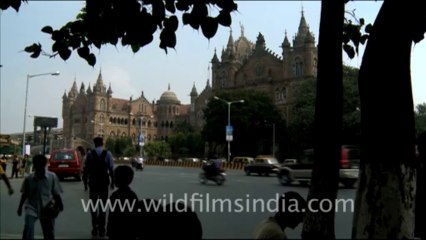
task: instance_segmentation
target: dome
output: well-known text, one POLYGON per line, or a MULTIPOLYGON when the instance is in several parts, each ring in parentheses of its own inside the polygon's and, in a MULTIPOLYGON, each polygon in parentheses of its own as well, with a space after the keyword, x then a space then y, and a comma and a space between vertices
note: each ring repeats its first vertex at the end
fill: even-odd
POLYGON ((160 98, 159 101, 164 102, 180 103, 179 102, 179 101, 176 95, 173 91, 170 90, 170 86, 168 89, 168 90, 163 93, 160 98))

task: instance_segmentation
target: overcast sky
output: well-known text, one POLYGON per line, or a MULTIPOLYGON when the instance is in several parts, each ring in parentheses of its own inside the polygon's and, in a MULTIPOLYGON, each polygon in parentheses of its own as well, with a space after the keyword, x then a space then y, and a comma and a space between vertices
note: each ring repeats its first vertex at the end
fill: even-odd
MULTIPOLYGON (((93 86, 100 71, 102 72, 104 83, 112 87, 113 97, 129 99, 131 96, 138 97, 142 90, 149 101, 156 101, 167 88, 169 84, 183 105, 190 102, 189 94, 194 83, 199 93, 205 87, 207 79, 211 78, 209 63, 216 48, 220 57, 221 49, 226 46, 231 28, 234 40, 240 36, 240 24, 244 25, 244 35, 254 43, 259 32, 264 35, 267 47, 280 56, 282 44, 286 30, 290 40, 296 34, 303 8, 305 17, 317 41, 320 15, 320 1, 237 1, 239 11, 232 15, 232 28, 220 26, 216 35, 208 41, 200 32, 180 23, 177 35, 176 50, 169 50, 168 54, 159 48, 158 33, 154 36, 154 41, 134 55, 130 48, 124 48, 119 44, 115 46, 104 46, 97 52, 97 64, 92 68, 74 52, 66 62, 59 58, 40 57, 36 59, 29 58, 29 54, 22 52, 24 47, 38 41, 47 49, 51 48, 52 41, 40 29, 46 25, 50 25, 55 29, 74 19, 78 12, 84 6, 84 1, 31 1, 23 5, 18 13, 11 9, 0 12, 0 75, 1 101, 0 134, 19 133, 23 131, 25 92, 27 75, 60 71, 60 76, 46 76, 34 77, 29 80, 28 93, 27 115, 57 117, 59 121, 58 127, 62 127, 62 97, 65 91, 68 93, 75 79, 79 89, 82 82, 87 86, 93 86)), ((425 72, 426 44, 424 40, 413 48, 412 59, 412 70, 414 101, 417 104, 426 102, 426 96, 424 76, 425 72)), ((356 9, 356 14, 365 18, 367 23, 373 23, 382 1, 351 1, 347 6, 348 10, 356 9)), ((359 68, 361 62, 360 58, 349 60, 346 56, 343 62, 359 68)), ((32 131, 33 118, 27 117, 26 131, 32 131)))

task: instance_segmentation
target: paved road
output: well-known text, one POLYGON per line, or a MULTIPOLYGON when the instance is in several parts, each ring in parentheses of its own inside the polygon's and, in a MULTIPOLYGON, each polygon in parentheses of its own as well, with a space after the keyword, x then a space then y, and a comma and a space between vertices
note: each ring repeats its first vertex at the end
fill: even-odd
MULTIPOLYGON (((308 188, 297 186, 281 186, 275 177, 245 176, 242 171, 228 170, 228 179, 224 186, 218 186, 211 182, 206 185, 199 184, 197 177, 200 169, 190 168, 164 167, 156 166, 147 166, 145 170, 136 172, 131 186, 140 198, 154 198, 169 202, 170 198, 186 200, 190 203, 192 197, 202 200, 194 201, 193 206, 203 225, 204 238, 251 238, 255 227, 261 220, 273 214, 267 211, 274 207, 275 194, 290 190, 299 192, 302 196, 307 197, 308 188), (265 205, 262 211, 262 200, 265 205), (269 201, 270 205, 265 204, 269 201)), ((58 238, 90 238, 90 214, 83 211, 82 200, 88 200, 88 193, 84 192, 82 183, 69 180, 61 181, 64 191, 63 197, 65 208, 56 221, 56 234, 58 238)), ((0 184, 1 199, 0 204, 0 238, 20 238, 23 227, 24 218, 17 216, 16 211, 19 201, 20 194, 17 193, 22 183, 23 179, 11 179, 12 184, 17 192, 13 196, 8 196, 4 182, 0 184)), ((336 214, 336 238, 350 238, 352 219, 352 213, 348 210, 345 214, 342 210, 336 214)), ((355 189, 339 189, 339 198, 346 199, 353 199, 355 195, 355 189)), ((300 238, 301 226, 293 230, 285 230, 290 238, 300 238)), ((41 236, 42 232, 38 222, 36 228, 36 235, 41 236)))

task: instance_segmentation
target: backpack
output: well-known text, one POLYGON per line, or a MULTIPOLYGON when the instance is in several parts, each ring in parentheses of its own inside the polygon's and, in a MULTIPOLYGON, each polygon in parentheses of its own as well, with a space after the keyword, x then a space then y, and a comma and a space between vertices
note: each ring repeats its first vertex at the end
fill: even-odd
POLYGON ((89 183, 96 184, 109 184, 109 180, 108 167, 106 161, 107 151, 105 150, 102 151, 101 156, 98 156, 97 152, 93 149, 90 154, 92 159, 91 166, 89 173, 89 183))

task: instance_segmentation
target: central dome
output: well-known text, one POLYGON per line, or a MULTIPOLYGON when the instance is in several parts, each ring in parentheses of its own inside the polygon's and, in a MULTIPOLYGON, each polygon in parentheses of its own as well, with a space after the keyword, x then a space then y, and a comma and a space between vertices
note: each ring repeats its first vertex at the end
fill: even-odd
POLYGON ((169 84, 168 90, 163 93, 160 98, 160 101, 163 102, 168 102, 179 103, 179 101, 176 95, 173 91, 170 90, 170 86, 169 84))

